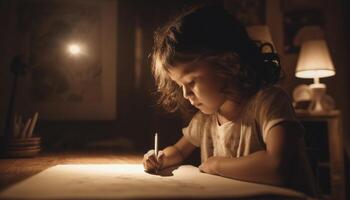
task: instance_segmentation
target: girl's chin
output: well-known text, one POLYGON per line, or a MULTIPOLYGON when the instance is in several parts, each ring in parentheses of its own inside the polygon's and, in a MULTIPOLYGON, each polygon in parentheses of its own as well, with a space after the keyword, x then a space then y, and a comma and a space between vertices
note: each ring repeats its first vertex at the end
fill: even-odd
POLYGON ((203 113, 209 115, 213 114, 217 111, 214 110, 211 110, 203 108, 197 108, 203 113))

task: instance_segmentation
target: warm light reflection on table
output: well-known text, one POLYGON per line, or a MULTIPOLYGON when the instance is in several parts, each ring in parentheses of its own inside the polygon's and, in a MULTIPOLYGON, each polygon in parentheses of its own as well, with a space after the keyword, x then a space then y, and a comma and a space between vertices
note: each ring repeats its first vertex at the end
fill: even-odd
POLYGON ((235 180, 199 172, 199 168, 189 165, 184 165, 166 169, 161 171, 157 174, 149 174, 144 171, 142 164, 94 164, 86 163, 84 164, 70 164, 56 165, 45 170, 5 190, 0 193, 0 199, 145 199, 165 199, 170 198, 177 199, 200 198, 232 198, 253 197, 267 195, 279 195, 299 199, 306 198, 303 194, 287 189, 266 185, 235 180))

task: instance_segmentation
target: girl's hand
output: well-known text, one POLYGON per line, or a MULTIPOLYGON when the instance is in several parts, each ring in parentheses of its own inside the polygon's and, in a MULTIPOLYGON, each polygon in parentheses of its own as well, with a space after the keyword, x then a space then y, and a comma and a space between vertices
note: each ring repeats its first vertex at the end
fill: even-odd
POLYGON ((210 157, 204 162, 199 166, 199 170, 202 172, 215 175, 217 174, 217 168, 216 170, 217 164, 219 161, 219 157, 216 157, 212 156, 214 157, 210 157))
POLYGON ((163 165, 165 156, 166 155, 162 152, 164 151, 159 151, 158 154, 158 158, 156 158, 155 153, 154 149, 150 150, 145 154, 144 153, 143 161, 143 165, 146 172, 155 172, 161 169, 163 165))

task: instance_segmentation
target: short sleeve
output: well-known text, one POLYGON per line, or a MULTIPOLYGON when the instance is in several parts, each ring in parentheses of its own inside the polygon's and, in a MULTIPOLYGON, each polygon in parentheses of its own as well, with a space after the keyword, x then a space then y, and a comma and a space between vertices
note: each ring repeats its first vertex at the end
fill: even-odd
POLYGON ((268 134, 271 128, 277 125, 282 122, 287 121, 294 121, 300 124, 296 118, 294 110, 292 105, 291 100, 287 93, 283 89, 276 87, 272 87, 268 88, 261 92, 257 98, 257 108, 256 110, 257 120, 261 130, 264 142, 265 142, 268 134))
POLYGON ((182 130, 184 137, 194 145, 198 147, 200 146, 202 136, 203 132, 202 128, 205 122, 205 115, 200 112, 199 112, 195 114, 187 127, 183 128, 182 130))

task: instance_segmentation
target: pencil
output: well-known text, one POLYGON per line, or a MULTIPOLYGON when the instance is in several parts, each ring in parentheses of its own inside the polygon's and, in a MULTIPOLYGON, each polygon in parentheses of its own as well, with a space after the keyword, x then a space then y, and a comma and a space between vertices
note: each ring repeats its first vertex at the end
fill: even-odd
POLYGON ((38 119, 38 112, 36 112, 33 117, 32 122, 30 124, 29 128, 28 133, 25 134, 27 134, 27 138, 31 138, 33 134, 33 131, 38 119))
MULTIPOLYGON (((155 154, 156 159, 158 162, 158 135, 159 134, 155 133, 155 140, 154 144, 155 154)), ((155 171, 157 175, 158 171, 158 166, 155 171)))
POLYGON ((159 134, 155 133, 155 139, 154 146, 156 159, 158 160, 158 135, 159 134))
POLYGON ((29 120, 28 118, 24 126, 23 127, 22 131, 21 132, 21 139, 25 139, 26 137, 26 133, 27 133, 32 120, 30 117, 29 120))

